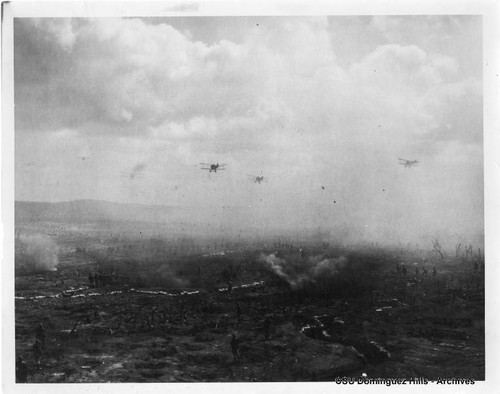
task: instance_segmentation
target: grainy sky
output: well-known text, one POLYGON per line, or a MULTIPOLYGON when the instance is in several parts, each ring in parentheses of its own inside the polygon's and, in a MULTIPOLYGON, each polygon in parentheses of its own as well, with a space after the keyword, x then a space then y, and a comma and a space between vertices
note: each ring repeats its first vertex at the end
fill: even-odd
POLYGON ((336 17, 224 17, 15 19, 15 191, 17 200, 50 201, 90 199, 151 204, 207 207, 237 206, 245 209, 244 223, 263 227, 345 229, 366 239, 409 239, 414 235, 445 233, 469 236, 483 232, 482 17, 464 16, 336 17), (200 170, 199 162, 227 163, 226 171, 215 174, 200 170), (419 165, 408 169, 398 164, 398 157, 420 160, 419 165), (269 182, 252 184, 248 175, 266 176, 269 182))

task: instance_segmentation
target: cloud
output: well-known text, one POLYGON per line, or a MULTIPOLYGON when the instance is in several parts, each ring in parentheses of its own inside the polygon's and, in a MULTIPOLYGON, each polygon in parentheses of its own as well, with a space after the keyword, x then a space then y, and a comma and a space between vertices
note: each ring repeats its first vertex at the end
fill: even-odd
POLYGON ((482 17, 475 15, 446 15, 438 16, 433 16, 376 16, 371 18, 369 24, 374 34, 378 34, 385 43, 398 43, 402 45, 413 44, 425 49, 430 54, 440 53, 457 59, 461 66, 462 79, 468 74, 481 79, 482 69, 482 43, 482 17))
POLYGON ((481 89, 473 89, 479 82, 457 80, 459 66, 455 58, 439 54, 429 54, 415 45, 388 44, 379 46, 345 71, 339 66, 329 38, 327 21, 323 18, 284 18, 266 27, 250 29, 245 39, 240 43, 221 40, 210 45, 195 41, 167 24, 148 25, 143 19, 103 19, 72 23, 69 19, 41 21, 37 20, 17 22, 15 31, 23 38, 18 52, 21 66, 16 74, 16 91, 17 95, 16 118, 21 129, 51 130, 70 127, 83 131, 100 130, 104 132, 174 140, 195 138, 206 139, 221 136, 218 146, 235 149, 235 144, 226 142, 239 139, 251 145, 250 139, 238 138, 251 134, 254 141, 273 132, 290 133, 307 127, 312 132, 320 133, 333 126, 339 128, 384 119, 385 125, 408 123, 405 132, 420 134, 449 125, 450 113, 480 112, 481 89), (32 45, 38 36, 53 37, 52 43, 47 37, 43 42, 50 50, 31 53, 22 50, 32 45), (46 70, 34 81, 25 70, 40 61, 46 70), (450 92, 468 88, 470 95, 465 109, 460 96, 454 102, 450 92), (52 52, 57 54, 52 61, 44 55, 52 52), (100 128, 88 127, 96 122, 101 124, 100 128))
POLYGON ((34 24, 39 31, 45 32, 46 39, 50 41, 54 41, 63 49, 70 52, 74 44, 76 39, 76 35, 73 28, 73 24, 71 19, 61 18, 49 19, 35 19, 34 24))
POLYGON ((62 27, 73 26, 70 22, 63 23, 50 20, 42 22, 38 20, 16 22, 16 32, 19 38, 19 63, 21 67, 16 74, 16 86, 20 103, 17 114, 21 128, 30 128, 36 124, 37 129, 80 126, 87 121, 107 122, 111 130, 123 132, 130 129, 138 134, 168 121, 188 121, 192 118, 208 116, 242 118, 250 116, 272 92, 279 88, 280 74, 287 71, 303 77, 315 73, 319 65, 327 66, 332 57, 324 31, 321 45, 317 40, 317 22, 311 26, 302 20, 278 24, 269 31, 262 29, 252 31, 245 42, 240 45, 225 40, 209 45, 193 41, 167 24, 150 25, 139 19, 96 19, 83 22, 74 27, 77 31, 63 35, 62 27), (33 82, 27 75, 25 63, 32 67, 41 59, 47 64, 47 71, 33 82), (43 43, 58 55, 53 58, 46 58, 47 51, 33 52, 22 49, 37 45, 39 35, 46 37, 54 36, 52 42, 47 38, 43 43), (59 116, 38 107, 45 96, 50 97, 47 103, 59 116), (30 91, 35 83, 39 92, 34 97, 30 91))

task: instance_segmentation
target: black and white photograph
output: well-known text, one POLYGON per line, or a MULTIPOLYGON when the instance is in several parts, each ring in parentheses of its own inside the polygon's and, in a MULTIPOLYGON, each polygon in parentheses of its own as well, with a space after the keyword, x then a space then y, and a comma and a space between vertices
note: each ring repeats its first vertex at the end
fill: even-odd
POLYGON ((489 248, 485 208, 489 156, 496 141, 488 139, 484 84, 499 71, 487 67, 484 15, 480 12, 397 14, 389 12, 347 14, 307 7, 266 11, 221 12, 194 2, 166 2, 162 12, 152 13, 74 13, 12 13, 9 25, 3 24, 3 37, 11 34, 10 66, 3 64, 2 112, 13 119, 2 124, 3 169, 2 207, 4 227, 3 294, 3 340, 4 379, 17 389, 26 384, 42 384, 95 383, 247 383, 292 382, 325 382, 325 392, 361 385, 387 389, 400 383, 422 386, 458 385, 460 390, 485 384, 488 352, 486 313, 488 309, 486 273, 497 274, 498 252, 489 248), (5 73, 12 75, 10 104, 5 73))

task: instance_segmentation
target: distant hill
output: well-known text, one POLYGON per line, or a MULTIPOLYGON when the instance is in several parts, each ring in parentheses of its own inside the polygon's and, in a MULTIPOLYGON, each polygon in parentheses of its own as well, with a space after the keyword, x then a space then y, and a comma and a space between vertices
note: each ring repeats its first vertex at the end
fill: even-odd
POLYGON ((234 206, 223 206, 217 207, 203 206, 187 207, 118 203, 96 200, 76 200, 67 202, 41 202, 15 201, 15 226, 40 226, 47 229, 49 223, 56 225, 83 227, 90 227, 96 229, 112 229, 116 231, 135 231, 139 228, 143 231, 150 229, 157 231, 185 231, 209 236, 214 233, 226 232, 227 235, 241 233, 242 231, 261 234, 265 231, 272 232, 276 230, 266 222, 266 227, 254 219, 246 207, 234 206))
POLYGON ((49 203, 51 202, 39 202, 15 201, 15 222, 20 223, 53 222, 76 223, 90 223, 116 221, 139 222, 150 222, 155 223, 185 219, 187 213, 189 218, 197 214, 190 208, 182 208, 167 206, 132 204, 117 203, 95 200, 74 200, 76 201, 49 203))

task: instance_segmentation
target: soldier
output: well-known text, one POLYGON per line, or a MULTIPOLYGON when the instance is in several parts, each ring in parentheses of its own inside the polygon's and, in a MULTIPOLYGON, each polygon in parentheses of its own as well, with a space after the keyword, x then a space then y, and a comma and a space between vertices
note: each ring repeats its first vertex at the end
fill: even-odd
POLYGON ((238 301, 236 304, 236 319, 238 323, 240 322, 241 318, 241 309, 240 304, 238 301))
POLYGON ((436 276, 437 272, 436 268, 434 266, 433 268, 433 276, 436 276))
POLYGON ((418 277, 419 273, 419 268, 417 267, 416 266, 415 271, 415 272, 418 277))
POLYGON ((28 371, 27 365, 24 361, 22 356, 18 356, 16 363, 16 383, 27 383, 28 371))
POLYGON ((42 353, 42 347, 41 342, 37 339, 35 339, 35 343, 34 343, 32 351, 33 351, 33 355, 36 367, 34 367, 38 370, 40 369, 40 365, 42 353))
POLYGON ((90 272, 88 278, 89 282, 89 286, 92 288, 93 288, 95 283, 94 281, 94 277, 92 273, 93 272, 90 272))
POLYGON ((39 323, 36 328, 35 331, 35 338, 40 341, 42 349, 46 348, 45 347, 45 332, 42 323, 39 323))
POLYGON ((233 332, 232 336, 231 343, 230 341, 233 357, 233 358, 235 362, 240 360, 239 349, 239 340, 237 339, 235 334, 233 332))

